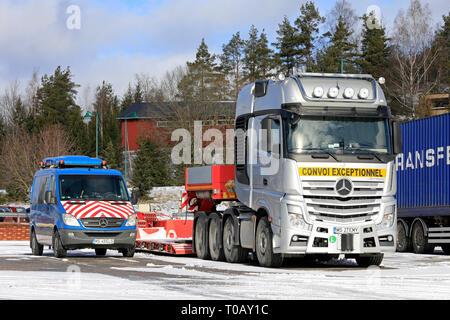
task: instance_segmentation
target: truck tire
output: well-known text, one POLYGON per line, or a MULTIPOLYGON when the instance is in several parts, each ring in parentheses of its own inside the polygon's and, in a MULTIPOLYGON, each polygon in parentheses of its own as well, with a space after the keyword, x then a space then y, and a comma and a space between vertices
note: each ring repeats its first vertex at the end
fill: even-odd
POLYGON ((444 254, 449 255, 450 255, 450 244, 442 244, 441 247, 444 253, 444 254))
POLYGON ((195 227, 195 250, 198 258, 205 260, 209 259, 210 258, 209 254, 208 239, 208 217, 204 215, 200 215, 196 222, 195 227))
POLYGON ((107 251, 107 249, 103 248, 96 248, 95 251, 96 255, 99 256, 105 256, 107 251))
POLYGON ((428 243, 428 238, 425 234, 423 223, 419 220, 414 223, 412 227, 411 240, 413 249, 416 254, 431 254, 434 250, 434 245, 428 243))
POLYGON ((243 248, 239 245, 235 245, 233 240, 237 231, 233 222, 233 218, 229 217, 230 218, 226 219, 223 231, 223 249, 225 258, 227 262, 234 263, 241 263, 247 260, 248 254, 248 250, 243 248))
POLYGON ((42 256, 43 252, 43 248, 44 246, 39 244, 36 237, 36 235, 34 229, 31 233, 30 238, 30 245, 32 252, 33 255, 38 256, 42 256))
POLYGON ((398 220, 397 225, 397 242, 396 251, 399 252, 409 252, 411 249, 411 243, 410 239, 408 235, 408 229, 406 224, 407 223, 402 220, 398 220))
POLYGON ((384 255, 382 254, 375 254, 377 255, 369 256, 360 256, 355 258, 355 259, 357 263, 360 267, 366 268, 373 265, 375 266, 379 266, 381 263, 383 259, 384 255))
POLYGON ((208 234, 209 236, 208 242, 209 246, 209 251, 211 259, 215 261, 224 261, 225 259, 222 242, 223 238, 221 232, 221 222, 220 218, 217 214, 213 213, 210 217, 209 230, 208 234))
POLYGON ((55 230, 53 234, 52 241, 52 245, 54 253, 54 256, 58 258, 63 258, 67 256, 67 251, 64 247, 59 234, 58 230, 55 230))
POLYGON ((260 266, 269 267, 278 267, 282 266, 283 258, 282 254, 275 254, 273 251, 273 245, 272 240, 273 234, 267 217, 262 217, 259 221, 257 228, 256 237, 256 253, 258 261, 260 266))

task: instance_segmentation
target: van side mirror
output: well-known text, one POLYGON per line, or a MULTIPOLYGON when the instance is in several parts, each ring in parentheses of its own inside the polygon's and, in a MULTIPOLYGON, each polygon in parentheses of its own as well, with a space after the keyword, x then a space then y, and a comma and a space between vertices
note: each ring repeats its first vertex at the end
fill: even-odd
POLYGON ((401 123, 396 121, 395 121, 393 122, 392 123, 393 145, 393 151, 394 155, 396 155, 402 153, 402 142, 401 127, 401 123))
POLYGON ((48 190, 45 193, 45 199, 44 199, 46 204, 56 204, 56 200, 55 196, 54 196, 52 191, 48 190))
POLYGON ((131 192, 131 201, 132 205, 136 205, 138 202, 138 193, 134 188, 131 192))

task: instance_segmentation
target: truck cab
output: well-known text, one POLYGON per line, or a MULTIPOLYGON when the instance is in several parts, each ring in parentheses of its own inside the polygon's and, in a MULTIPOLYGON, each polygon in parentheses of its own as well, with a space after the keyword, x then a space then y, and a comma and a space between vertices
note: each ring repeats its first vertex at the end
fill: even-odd
POLYGON ((134 255, 136 236, 136 215, 122 174, 116 170, 107 169, 106 161, 100 159, 83 156, 62 156, 44 159, 40 164, 40 169, 35 174, 32 187, 30 214, 30 245, 33 254, 42 256, 44 245, 51 246, 56 257, 65 257, 68 250, 87 248, 94 248, 97 255, 105 255, 108 248, 118 250, 125 256, 130 257, 134 255))
MULTIPOLYGON (((384 252, 394 252, 396 247, 396 178, 394 164, 395 155, 401 152, 401 139, 400 126, 393 119, 380 85, 371 75, 343 74, 302 73, 289 77, 280 77, 276 80, 262 80, 246 85, 239 93, 236 105, 234 161, 235 176, 234 189, 237 201, 228 209, 223 212, 211 215, 215 219, 199 217, 194 223, 194 247, 200 257, 209 257, 205 248, 210 247, 210 258, 223 257, 230 262, 240 262, 249 251, 253 252, 262 266, 272 267, 280 266, 285 257, 313 256, 323 259, 343 255, 347 258, 355 258, 360 266, 379 265, 382 261, 384 252), (216 214, 220 215, 220 226, 208 229, 208 225, 218 225, 216 214), (223 249, 223 255, 218 252, 221 245, 223 249)), ((200 216, 209 215, 201 212, 200 216)))

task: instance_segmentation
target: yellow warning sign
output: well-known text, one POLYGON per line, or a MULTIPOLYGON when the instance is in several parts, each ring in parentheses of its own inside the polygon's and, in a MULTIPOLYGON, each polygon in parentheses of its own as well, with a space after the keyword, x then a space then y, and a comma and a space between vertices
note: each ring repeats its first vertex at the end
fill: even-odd
POLYGON ((322 167, 299 167, 300 176, 320 176, 343 177, 367 177, 382 178, 386 177, 386 169, 370 168, 344 168, 322 167))

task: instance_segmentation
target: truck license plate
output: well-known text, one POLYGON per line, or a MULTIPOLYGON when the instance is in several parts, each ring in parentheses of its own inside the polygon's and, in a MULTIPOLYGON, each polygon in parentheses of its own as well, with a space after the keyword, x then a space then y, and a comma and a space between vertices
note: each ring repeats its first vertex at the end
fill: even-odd
POLYGON ((93 244, 105 245, 106 244, 114 244, 114 239, 93 239, 93 244))
POLYGON ((359 232, 359 227, 334 227, 334 234, 358 234, 359 232))

